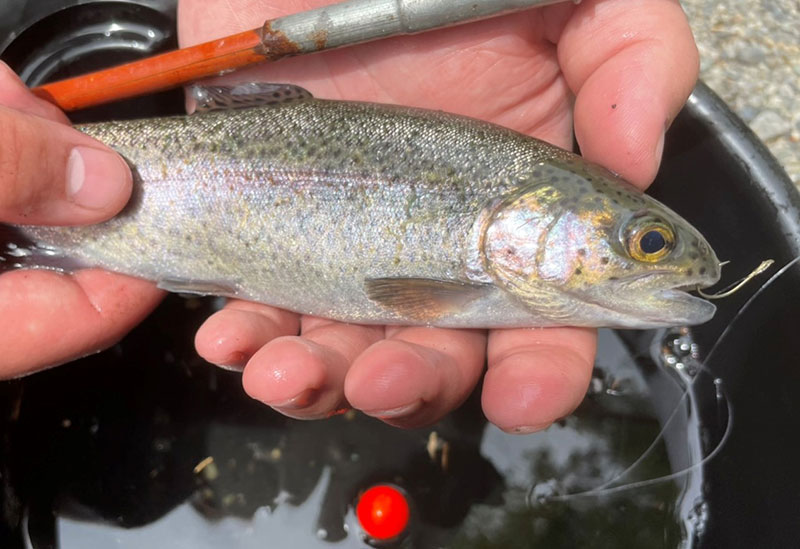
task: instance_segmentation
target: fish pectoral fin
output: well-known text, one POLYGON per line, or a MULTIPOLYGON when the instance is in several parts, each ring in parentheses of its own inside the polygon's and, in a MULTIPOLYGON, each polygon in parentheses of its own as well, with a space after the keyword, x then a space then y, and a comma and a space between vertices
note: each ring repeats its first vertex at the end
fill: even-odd
POLYGON ((238 291, 236 287, 229 283, 214 281, 208 281, 181 279, 163 279, 158 281, 157 287, 166 291, 175 293, 184 294, 211 295, 232 297, 237 295, 238 291))
POLYGON ((471 302, 485 296, 492 285, 452 280, 417 278, 375 278, 365 280, 366 293, 369 298, 387 309, 410 319, 431 322, 462 309, 471 302))
POLYGON ((303 88, 292 84, 274 83, 248 82, 230 86, 216 86, 198 85, 192 86, 192 96, 197 101, 196 112, 204 112, 260 106, 276 105, 313 98, 312 94, 303 88))

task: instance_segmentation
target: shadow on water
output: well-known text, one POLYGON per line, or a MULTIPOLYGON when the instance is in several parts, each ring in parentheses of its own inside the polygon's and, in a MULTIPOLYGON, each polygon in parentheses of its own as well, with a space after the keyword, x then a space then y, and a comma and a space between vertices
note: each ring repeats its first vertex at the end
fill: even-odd
MULTIPOLYGON (((794 267, 777 279, 736 317, 766 277, 725 301, 713 321, 690 332, 675 330, 639 332, 601 331, 599 353, 588 397, 576 412, 543 433, 512 437, 485 423, 476 393, 462 408, 432 428, 404 432, 353 413, 318 422, 296 422, 269 411, 243 395, 238 374, 214 369, 198 358, 192 347, 194 331, 216 305, 215 301, 170 297, 150 318, 111 350, 28 378, 0 384, 0 546, 4 548, 207 547, 365 547, 351 508, 360 491, 376 482, 401 485, 412 501, 412 526, 401 547, 671 547, 790 546, 800 535, 795 515, 800 484, 794 470, 800 452, 784 441, 800 429, 797 329, 800 325, 800 268, 794 267), (704 359, 728 327, 727 333, 708 360, 704 359)), ((800 254, 798 198, 770 157, 712 93, 701 85, 668 134, 664 165, 652 192, 699 227, 723 258, 732 260, 724 276, 735 279, 769 256, 780 266, 800 254)), ((16 32, 0 31, 1 57, 37 81, 76 73, 117 52, 118 62, 174 45, 174 2, 103 3, 86 10, 74 7, 43 19, 30 16, 31 2, 12 0, 5 10, 26 22, 16 32), (116 48, 92 50, 101 37, 115 39, 116 48)), ((182 95, 174 92, 80 114, 82 120, 179 111, 182 95)), ((38 6, 73 6, 70 0, 47 0, 38 6)))

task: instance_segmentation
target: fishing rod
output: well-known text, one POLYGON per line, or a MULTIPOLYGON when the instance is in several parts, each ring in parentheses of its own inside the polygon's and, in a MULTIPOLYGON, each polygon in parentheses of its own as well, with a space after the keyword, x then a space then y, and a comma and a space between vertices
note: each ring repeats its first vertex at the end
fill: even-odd
POLYGON ((37 95, 59 106, 62 110, 69 111, 173 88, 210 76, 215 76, 257 63, 272 62, 287 57, 313 53, 401 35, 414 34, 568 0, 349 0, 344 2, 265 21, 260 27, 196 45, 80 76, 39 86, 31 90, 37 95))

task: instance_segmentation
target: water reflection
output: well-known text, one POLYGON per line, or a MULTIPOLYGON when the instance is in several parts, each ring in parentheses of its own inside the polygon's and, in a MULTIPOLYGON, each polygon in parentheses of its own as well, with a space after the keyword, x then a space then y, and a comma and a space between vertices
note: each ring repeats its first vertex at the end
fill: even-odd
POLYGON ((696 347, 687 329, 656 332, 649 356, 632 354, 626 343, 637 342, 644 334, 601 332, 599 364, 589 399, 571 416, 542 434, 519 441, 489 427, 480 448, 508 482, 501 507, 475 505, 452 547, 691 547, 702 533, 708 509, 703 497, 701 463, 707 443, 715 449, 720 441, 702 443, 698 404, 690 389, 715 390, 701 379, 696 347))
POLYGON ((14 416, 8 416, 5 491, 15 493, 31 547, 220 547, 249 547, 274 541, 274 546, 315 547, 324 546, 365 547, 351 510, 360 490, 380 481, 400 485, 412 499, 412 529, 401 545, 412 547, 568 547, 583 545, 618 547, 673 547, 689 545, 703 527, 704 507, 700 461, 719 441, 705 440, 699 418, 723 421, 716 410, 698 410, 692 390, 717 390, 711 379, 705 381, 692 353, 668 361, 663 349, 693 349, 689 333, 600 331, 598 362, 590 394, 578 410, 542 434, 510 436, 485 423, 477 397, 444 421, 426 430, 401 431, 354 413, 321 422, 299 422, 276 415, 242 395, 238 374, 210 368, 195 355, 190 336, 215 303, 174 297, 114 350, 0 388, 17 399, 14 416), (628 490, 619 488, 678 472, 677 478, 628 490))

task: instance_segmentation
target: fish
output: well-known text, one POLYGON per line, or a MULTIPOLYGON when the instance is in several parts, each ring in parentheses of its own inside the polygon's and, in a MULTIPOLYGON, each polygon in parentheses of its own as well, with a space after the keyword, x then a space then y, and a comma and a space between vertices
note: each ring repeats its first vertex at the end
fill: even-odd
POLYGON ((370 103, 319 99, 291 84, 250 83, 233 86, 195 87, 201 111, 190 115, 90 123, 75 127, 115 149, 130 164, 134 182, 131 200, 117 216, 96 225, 71 227, 15 226, 29 244, 6 254, 6 266, 72 269, 91 266, 146 279, 171 292, 232 297, 259 302, 301 313, 350 323, 416 325, 462 328, 580 326, 640 329, 704 323, 714 315, 714 305, 687 292, 715 284, 720 278, 720 263, 706 239, 685 219, 611 172, 571 152, 498 125, 445 112, 370 103))

